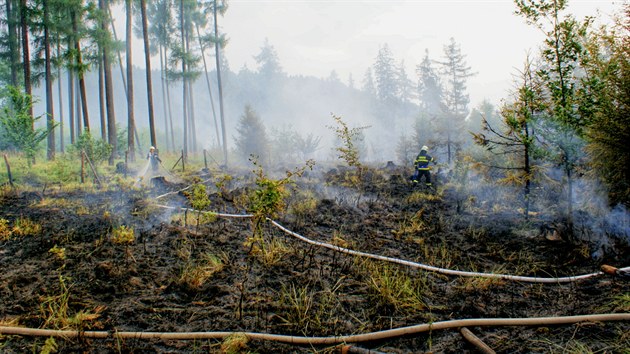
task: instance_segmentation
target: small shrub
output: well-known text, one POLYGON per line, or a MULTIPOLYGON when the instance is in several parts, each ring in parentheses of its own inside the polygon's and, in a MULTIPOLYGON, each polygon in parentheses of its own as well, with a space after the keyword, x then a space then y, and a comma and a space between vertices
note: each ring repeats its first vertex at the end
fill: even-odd
POLYGON ((8 224, 8 220, 4 219, 5 218, 0 218, 0 241, 6 241, 10 239, 12 235, 12 231, 8 224))
POLYGON ((129 246, 131 244, 135 241, 135 235, 134 230, 124 225, 122 225, 112 230, 111 240, 113 244, 129 246))
POLYGON ((57 260, 63 261, 66 259, 65 248, 54 245, 48 252, 55 256, 57 260))
POLYGON ((21 217, 16 220, 12 232, 13 235, 21 237, 30 236, 36 236, 40 234, 42 230, 42 225, 33 221, 28 218, 21 217))

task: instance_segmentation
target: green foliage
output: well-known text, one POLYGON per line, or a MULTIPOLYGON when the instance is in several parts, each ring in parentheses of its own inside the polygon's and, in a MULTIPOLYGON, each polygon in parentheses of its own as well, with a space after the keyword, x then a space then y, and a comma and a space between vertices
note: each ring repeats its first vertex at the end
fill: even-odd
POLYGON ((335 150, 339 153, 338 157, 346 162, 350 167, 361 167, 359 152, 357 145, 361 139, 363 130, 369 128, 368 126, 349 128, 346 122, 343 121, 341 117, 335 116, 333 113, 332 117, 338 125, 334 126, 328 126, 329 129, 333 130, 336 136, 341 142, 341 146, 336 147, 335 150))
POLYGON ((32 117, 29 112, 33 104, 31 96, 23 93, 16 87, 8 86, 8 102, 6 102, 0 113, 0 120, 2 140, 8 143, 8 147, 24 152, 30 164, 34 159, 40 148, 39 145, 48 135, 54 126, 49 130, 41 128, 35 129, 34 123, 42 117, 32 117))
POLYGON ((93 164, 97 165, 108 159, 111 154, 113 147, 102 139, 94 139, 89 131, 84 131, 78 138, 75 143, 68 149, 79 157, 80 157, 81 152, 84 151, 93 164))
POLYGON ((591 123, 587 129, 588 143, 588 150, 592 158, 591 163, 597 174, 608 188, 610 204, 622 203, 630 207, 630 146, 628 142, 630 138, 630 47, 628 43, 630 39, 630 26, 630 5, 626 5, 625 18, 619 18, 610 30, 602 29, 590 36, 586 46, 588 55, 583 63, 587 73, 585 81, 585 90, 593 93, 593 102, 586 101, 582 106, 593 107, 591 123))
POLYGON ((274 160, 289 162, 308 159, 319 147, 321 141, 321 137, 315 136, 311 133, 305 136, 300 135, 296 130, 290 127, 285 127, 281 129, 272 129, 271 134, 272 138, 271 143, 271 155, 274 160))
POLYGON ((241 117, 237 126, 236 149, 244 161, 251 155, 257 156, 263 161, 268 161, 269 142, 263 122, 250 105, 245 106, 245 111, 241 117))
POLYGON ((198 183, 193 185, 190 195, 188 196, 191 202, 191 206, 196 210, 203 210, 210 205, 210 201, 207 194, 205 185, 198 183))
POLYGON ((10 227, 9 228, 8 220, 4 219, 5 218, 0 218, 0 241, 6 241, 10 239, 12 235, 12 231, 10 227))
POLYGON ((135 241, 135 233, 133 229, 124 225, 120 226, 112 230, 111 241, 114 244, 123 245, 127 246, 131 244, 135 241))

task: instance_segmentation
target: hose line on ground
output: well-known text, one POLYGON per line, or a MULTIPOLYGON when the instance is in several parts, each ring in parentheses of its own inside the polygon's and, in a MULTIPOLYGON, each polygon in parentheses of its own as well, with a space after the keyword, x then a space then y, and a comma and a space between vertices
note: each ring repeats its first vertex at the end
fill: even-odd
POLYGON ((556 317, 510 318, 467 319, 443 321, 354 335, 319 337, 308 337, 249 332, 132 332, 96 331, 52 330, 5 326, 0 326, 0 335, 14 335, 48 337, 80 338, 102 338, 180 340, 203 339, 222 339, 235 334, 243 334, 251 340, 265 340, 300 345, 330 345, 344 343, 351 343, 366 342, 393 338, 402 336, 430 331, 464 327, 499 326, 541 326, 579 323, 584 322, 630 321, 630 313, 600 314, 556 317))
MULTIPOLYGON (((578 281, 606 274, 603 272, 599 272, 575 276, 561 277, 541 277, 521 276, 502 274, 464 271, 442 268, 392 257, 377 255, 345 248, 324 242, 312 240, 286 228, 274 220, 267 218, 268 221, 287 234, 299 239, 307 243, 347 254, 384 261, 447 275, 470 277, 482 277, 534 283, 566 283, 578 281)), ((254 215, 248 214, 230 214, 202 211, 200 212, 210 214, 220 217, 233 218, 250 218, 254 215)), ((191 212, 199 212, 199 210, 180 207, 173 207, 157 204, 158 207, 169 209, 174 209, 191 212)), ((630 267, 617 269, 621 272, 630 272, 630 267)))

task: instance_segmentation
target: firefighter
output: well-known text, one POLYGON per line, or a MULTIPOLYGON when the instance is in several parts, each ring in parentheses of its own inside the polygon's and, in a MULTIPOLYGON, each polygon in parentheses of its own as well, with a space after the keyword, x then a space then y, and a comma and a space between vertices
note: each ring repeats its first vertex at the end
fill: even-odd
POLYGON ((158 150, 155 147, 151 146, 149 152, 146 159, 150 160, 152 169, 155 172, 157 172, 159 168, 159 163, 161 163, 162 162, 159 156, 158 150))
POLYGON ((431 180, 430 169, 429 163, 434 162, 433 158, 427 154, 428 148, 426 145, 422 146, 421 150, 414 162, 414 173, 412 177, 412 182, 414 185, 418 184, 422 177, 425 176, 425 181, 427 188, 432 186, 431 180))

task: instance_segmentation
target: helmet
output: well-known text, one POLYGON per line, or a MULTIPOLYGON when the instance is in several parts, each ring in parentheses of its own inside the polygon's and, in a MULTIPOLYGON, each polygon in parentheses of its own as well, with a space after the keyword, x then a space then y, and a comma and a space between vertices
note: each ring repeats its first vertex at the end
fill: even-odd
POLYGON ((151 150, 155 150, 155 147, 151 146, 150 149, 151 150))
POLYGON ((422 145, 421 151, 428 151, 428 148, 425 144, 423 147, 422 145))

